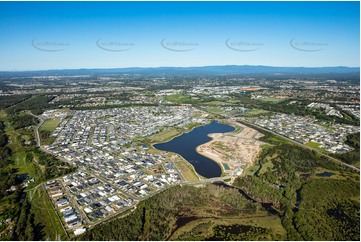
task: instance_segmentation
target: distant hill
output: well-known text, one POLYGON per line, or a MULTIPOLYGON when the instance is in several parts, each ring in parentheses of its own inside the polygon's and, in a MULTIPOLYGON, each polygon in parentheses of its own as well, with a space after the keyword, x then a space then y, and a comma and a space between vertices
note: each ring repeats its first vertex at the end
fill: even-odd
POLYGON ((40 75, 85 75, 108 74, 131 74, 154 75, 173 75, 177 76, 182 75, 188 76, 207 75, 245 75, 249 76, 251 75, 282 76, 289 75, 304 76, 308 75, 315 76, 328 76, 333 75, 340 76, 348 76, 359 77, 360 73, 360 67, 346 67, 342 66, 332 67, 283 67, 263 66, 241 65, 226 65, 224 66, 214 66, 192 67, 166 67, 144 68, 139 67, 125 68, 88 69, 75 69, 53 70, 32 71, 4 72, 6 71, 0 72, 0 76, 17 76, 40 75))

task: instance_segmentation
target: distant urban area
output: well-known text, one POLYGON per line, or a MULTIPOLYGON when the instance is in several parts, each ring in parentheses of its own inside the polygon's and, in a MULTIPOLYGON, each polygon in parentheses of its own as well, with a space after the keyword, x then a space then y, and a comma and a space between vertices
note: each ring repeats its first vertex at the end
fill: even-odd
POLYGON ((325 239, 352 240, 360 236, 353 229, 347 230, 344 226, 360 228, 355 211, 359 205, 359 190, 353 183, 359 184, 360 85, 358 78, 327 75, 299 75, 294 74, 272 75, 268 74, 191 75, 115 73, 91 73, 86 74, 44 73, 19 72, 16 76, 0 72, 0 158, 1 187, 0 196, 0 240, 7 240, 104 240, 125 240, 129 237, 99 237, 101 228, 108 232, 115 221, 139 221, 134 216, 141 216, 147 222, 151 217, 149 208, 151 201, 166 199, 165 204, 179 204, 170 198, 167 192, 173 191, 180 196, 187 189, 214 189, 218 195, 209 198, 209 209, 187 210, 185 205, 175 212, 167 207, 159 210, 172 214, 164 237, 153 237, 159 240, 217 239, 222 227, 235 226, 230 219, 235 214, 258 218, 244 225, 251 237, 230 237, 237 240, 247 238, 273 240, 325 239), (318 208, 310 194, 316 193, 316 188, 322 190, 322 186, 332 189, 343 189, 344 198, 330 202, 320 216, 333 228, 337 227, 341 237, 314 236, 302 230, 306 222, 318 208), (265 224, 259 221, 258 215, 271 219, 265 224), (215 221, 208 218, 219 218, 220 223, 215 221))

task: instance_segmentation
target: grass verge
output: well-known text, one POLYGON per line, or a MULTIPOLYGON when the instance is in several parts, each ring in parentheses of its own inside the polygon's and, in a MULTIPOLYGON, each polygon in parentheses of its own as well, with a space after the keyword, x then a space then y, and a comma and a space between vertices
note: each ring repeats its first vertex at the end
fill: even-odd
POLYGON ((69 239, 65 231, 64 231, 56 213, 53 208, 52 204, 45 191, 40 185, 33 190, 29 192, 30 197, 35 216, 35 220, 39 222, 41 227, 43 227, 42 230, 46 235, 45 237, 51 240, 57 240, 59 239, 64 240, 69 239))
POLYGON ((173 162, 177 167, 178 169, 182 174, 184 178, 188 181, 199 181, 199 179, 197 175, 196 175, 193 167, 184 160, 182 158, 178 157, 175 159, 177 160, 173 162))

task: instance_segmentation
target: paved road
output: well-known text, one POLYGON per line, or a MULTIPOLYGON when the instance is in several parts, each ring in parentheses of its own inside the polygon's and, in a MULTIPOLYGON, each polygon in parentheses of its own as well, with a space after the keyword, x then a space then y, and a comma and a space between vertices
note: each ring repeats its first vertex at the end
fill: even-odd
MULTIPOLYGON (((161 192, 177 185, 197 185, 210 183, 215 182, 224 181, 233 177, 232 175, 228 175, 230 176, 212 178, 196 181, 184 181, 176 184, 168 185, 157 191, 141 198, 136 198, 128 194, 136 201, 141 201, 149 198, 161 192)), ((314 151, 321 155, 322 155, 338 163, 355 171, 359 172, 359 169, 353 166, 343 162, 335 158, 325 154, 311 147, 305 145, 275 132, 264 128, 257 125, 252 124, 243 120, 239 123, 243 123, 248 126, 252 127, 252 126, 271 133, 282 138, 287 140, 295 144, 314 151)), ((96 222, 91 222, 83 212, 81 208, 78 207, 85 220, 88 225, 94 226, 94 225, 105 221, 121 213, 126 211, 123 210, 110 216, 103 220, 96 222)), ((40 123, 35 127, 35 133, 38 146, 40 147, 40 140, 39 136, 38 129, 44 121, 40 117, 36 116, 29 112, 29 114, 39 119, 40 123)), ((86 170, 80 168, 79 170, 82 170, 93 175, 104 182, 104 179, 93 173, 86 170)), ((136 203, 134 206, 128 209, 136 209, 136 203)), ((56 157, 66 162, 68 162, 61 157, 56 157)), ((49 153, 44 149, 40 148, 43 152, 49 153)), ((221 115, 226 118, 232 118, 227 116, 221 115)), ((71 197, 69 193, 67 197, 71 197)), ((111 181, 110 184, 114 185, 111 181)), ((75 205, 75 201, 71 201, 74 203, 75 205)), ((65 189, 67 192, 68 193, 67 189, 65 189)))
MULTIPOLYGON (((13 108, 14 107, 18 105, 27 101, 36 97, 36 95, 35 95, 33 96, 32 96, 22 101, 12 105, 8 107, 4 108, 4 110, 13 108)), ((15 109, 13 113, 15 114, 15 109)))
POLYGON ((254 124, 252 124, 244 120, 240 121, 242 122, 246 125, 247 125, 251 127, 253 126, 257 128, 268 132, 272 134, 287 140, 295 144, 307 149, 314 151, 319 154, 332 160, 342 165, 351 169, 356 172, 360 172, 360 169, 351 165, 341 161, 333 157, 323 153, 323 152, 318 151, 318 150, 291 139, 287 137, 277 133, 273 131, 254 124))
POLYGON ((69 191, 65 186, 65 185, 61 179, 60 178, 61 185, 63 190, 66 192, 67 196, 67 197, 73 206, 77 211, 81 218, 81 221, 86 222, 84 223, 89 224, 91 223, 90 221, 83 210, 79 207, 72 194, 71 195, 69 191))
POLYGON ((173 166, 179 175, 181 179, 181 180, 185 181, 186 179, 185 178, 176 165, 175 166, 174 159, 173 159, 170 161, 173 166))
MULTIPOLYGON (((287 137, 277 133, 271 130, 269 130, 260 126, 250 123, 244 120, 240 121, 242 122, 236 121, 236 119, 234 117, 226 115, 218 114, 216 114, 223 117, 227 119, 231 119, 237 122, 242 123, 245 125, 252 127, 252 126, 267 132, 272 133, 272 134, 287 140, 293 143, 302 147, 313 151, 317 153, 322 156, 329 158, 329 159, 346 167, 347 167, 352 170, 359 173, 360 171, 360 169, 356 167, 341 161, 318 150, 291 139, 287 137)), ((202 110, 204 109, 198 108, 202 110)))
POLYGON ((31 111, 27 111, 28 114, 38 119, 39 120, 40 120, 39 124, 34 127, 35 137, 38 148, 39 147, 41 146, 41 143, 38 128, 39 130, 40 126, 44 123, 44 121, 41 117, 34 115, 31 111))

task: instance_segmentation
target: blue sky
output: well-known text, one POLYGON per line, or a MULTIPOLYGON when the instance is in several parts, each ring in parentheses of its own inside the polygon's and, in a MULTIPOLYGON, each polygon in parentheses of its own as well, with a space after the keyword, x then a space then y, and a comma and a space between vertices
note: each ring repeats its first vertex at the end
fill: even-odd
POLYGON ((137 67, 229 65, 260 65, 283 66, 360 66, 360 11, 359 2, 0 2, 0 70, 26 70, 90 68, 137 67))

